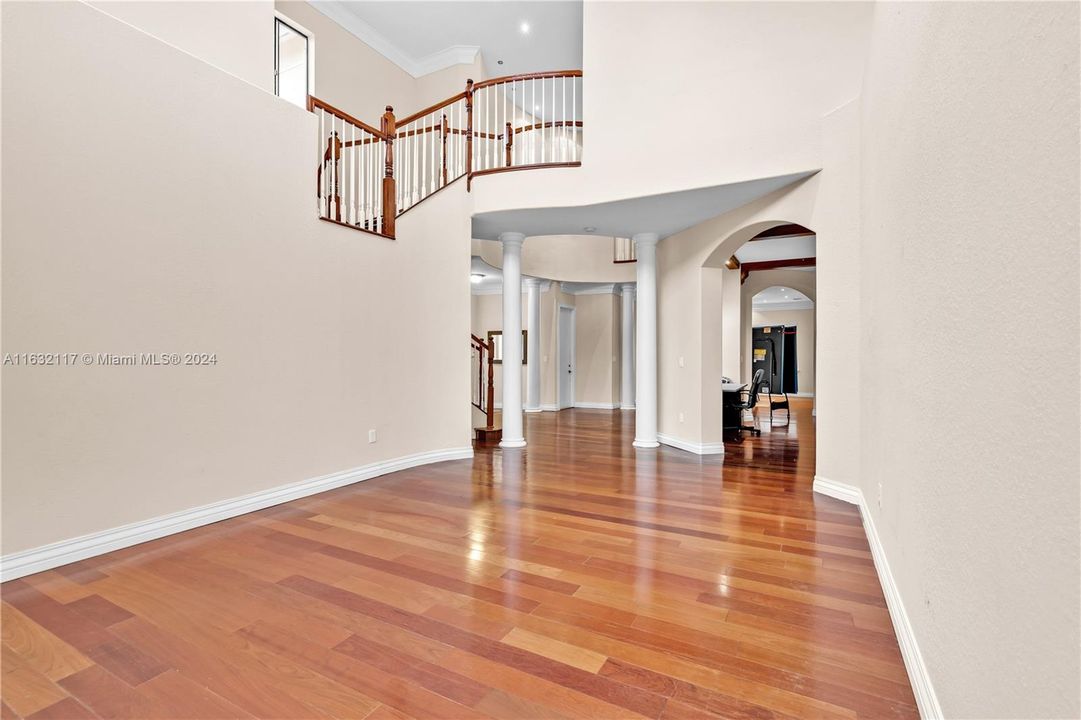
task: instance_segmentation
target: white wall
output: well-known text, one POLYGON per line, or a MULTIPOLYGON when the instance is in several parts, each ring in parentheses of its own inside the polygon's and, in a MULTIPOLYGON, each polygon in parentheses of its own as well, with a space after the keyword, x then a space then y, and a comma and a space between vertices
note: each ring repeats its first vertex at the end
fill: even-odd
POLYGON ((863 436, 860 481, 947 718, 1079 717, 1079 607, 1079 334, 1079 6, 1075 3, 897 3, 876 7, 863 103, 863 168, 861 270, 862 319, 861 366, 863 436))
POLYGON ((171 45, 269 92, 273 91, 274 48, 273 43, 273 2, 265 0, 198 2, 187 0, 172 0, 161 2, 140 2, 128 0, 90 0, 89 4, 171 45))
POLYGON ((399 221, 397 240, 391 241, 316 220, 312 192, 315 123, 308 113, 80 3, 3 3, 3 175, 3 196, 2 343, 4 352, 215 352, 218 364, 204 367, 3 367, 3 531, 4 554, 380 461, 430 450, 470 446, 468 365, 470 206, 464 187, 448 189, 399 221), (378 443, 367 443, 368 428, 378 429, 378 443))

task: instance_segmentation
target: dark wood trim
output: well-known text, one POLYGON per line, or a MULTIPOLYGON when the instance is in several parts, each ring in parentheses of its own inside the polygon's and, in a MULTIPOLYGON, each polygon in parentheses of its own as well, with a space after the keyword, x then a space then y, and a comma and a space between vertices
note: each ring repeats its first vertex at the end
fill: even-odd
POLYGON ((741 271, 745 273, 791 267, 812 267, 816 265, 816 257, 806 257, 804 258, 799 258, 753 262, 744 262, 740 267, 741 271))
POLYGON ((634 258, 636 259, 622 260, 612 260, 615 264, 636 263, 638 259, 634 258))
POLYGON ((536 123, 519 127, 514 129, 514 134, 539 129, 562 127, 583 127, 583 121, 548 121, 546 122, 536 123))
POLYGON ((398 121, 398 126, 404 126, 424 116, 434 112, 442 108, 466 97, 466 92, 463 91, 449 98, 406 117, 398 121))
POLYGON ((733 254, 725 263, 725 267, 731 270, 739 269, 741 266, 740 262, 737 257, 733 254))
POLYGON ((816 235, 814 231, 797 224, 783 224, 766 230, 751 238, 752 241, 757 240, 779 237, 801 236, 816 235))
POLYGON ((581 161, 574 161, 572 162, 542 163, 509 167, 499 167, 481 170, 472 173, 472 177, 515 171, 537 169, 556 168, 577 167, 581 167, 581 161))
POLYGON ((384 114, 381 119, 381 130, 387 139, 385 143, 385 160, 384 175, 382 187, 382 231, 393 238, 395 234, 395 220, 397 215, 396 202, 396 181, 394 175, 394 140, 396 132, 396 121, 392 106, 387 105, 384 114))
POLYGON ((394 236, 356 226, 345 222, 326 217, 319 216, 319 220, 343 227, 379 237, 388 240, 395 240, 394 236))
POLYGON ((387 139, 386 134, 349 114, 313 96, 309 96, 309 111, 314 112, 314 108, 319 108, 364 130, 383 139, 387 139))
POLYGON ((473 85, 473 90, 475 91, 488 86, 517 81, 565 77, 582 77, 582 70, 563 70, 561 71, 553 71, 504 76, 493 78, 479 82, 473 85))

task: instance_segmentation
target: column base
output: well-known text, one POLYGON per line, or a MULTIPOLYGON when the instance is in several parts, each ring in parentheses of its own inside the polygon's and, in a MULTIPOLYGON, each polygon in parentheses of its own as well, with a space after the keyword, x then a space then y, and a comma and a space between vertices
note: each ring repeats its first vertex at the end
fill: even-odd
POLYGON ((645 440, 635 439, 632 444, 634 447, 641 448, 655 448, 659 447, 659 442, 655 440, 645 440))
POLYGON ((636 406, 632 404, 628 405, 620 405, 620 410, 635 410, 636 406))
POLYGON ((522 448, 526 446, 526 442, 524 438, 520 439, 508 439, 504 438, 499 445, 502 448, 512 449, 517 448, 522 448))
POLYGON ((529 413, 538 413, 542 412, 542 408, 538 406, 539 407, 525 407, 522 412, 529 413))

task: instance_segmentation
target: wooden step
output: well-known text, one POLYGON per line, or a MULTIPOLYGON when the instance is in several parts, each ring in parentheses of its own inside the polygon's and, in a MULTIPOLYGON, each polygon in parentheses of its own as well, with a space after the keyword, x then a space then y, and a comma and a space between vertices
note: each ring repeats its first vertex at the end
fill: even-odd
POLYGON ((500 442, 502 437, 502 429, 491 427, 475 427, 475 443, 485 445, 492 444, 500 442))

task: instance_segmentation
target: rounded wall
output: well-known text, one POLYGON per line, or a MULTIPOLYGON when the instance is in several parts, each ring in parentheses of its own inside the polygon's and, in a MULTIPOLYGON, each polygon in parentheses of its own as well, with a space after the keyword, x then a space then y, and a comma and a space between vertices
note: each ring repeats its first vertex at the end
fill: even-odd
MULTIPOLYGON (((522 274, 564 282, 634 282, 636 275, 636 263, 614 263, 612 238, 605 236, 583 235, 530 236, 524 243, 522 251, 522 274)), ((474 254, 493 267, 502 267, 502 245, 497 241, 473 239, 474 254)))

